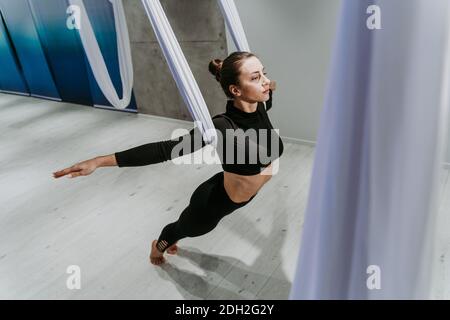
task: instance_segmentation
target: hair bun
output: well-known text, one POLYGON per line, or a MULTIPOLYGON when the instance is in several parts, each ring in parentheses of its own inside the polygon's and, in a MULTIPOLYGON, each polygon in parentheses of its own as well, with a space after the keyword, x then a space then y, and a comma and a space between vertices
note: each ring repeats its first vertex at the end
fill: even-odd
POLYGON ((221 75, 221 71, 223 62, 221 59, 214 59, 209 63, 209 67, 208 68, 211 74, 215 76, 216 80, 220 82, 221 75))

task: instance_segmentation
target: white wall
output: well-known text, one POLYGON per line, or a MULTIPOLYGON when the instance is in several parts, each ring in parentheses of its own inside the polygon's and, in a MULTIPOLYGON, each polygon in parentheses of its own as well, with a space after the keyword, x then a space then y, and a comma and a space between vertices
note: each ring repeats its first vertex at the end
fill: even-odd
POLYGON ((450 169, 450 119, 448 123, 449 129, 448 128, 447 146, 446 161, 450 169))
MULTIPOLYGON (((315 142, 318 129, 320 113, 322 109, 331 56, 332 47, 337 28, 337 21, 341 0, 285 0, 281 1, 265 0, 235 0, 252 52, 256 53, 261 59, 268 72, 269 78, 277 81, 277 91, 274 97, 274 108, 269 112, 274 127, 279 128, 281 135, 297 139, 315 142)), ((235 51, 231 38, 227 36, 228 47, 230 52, 235 51)))

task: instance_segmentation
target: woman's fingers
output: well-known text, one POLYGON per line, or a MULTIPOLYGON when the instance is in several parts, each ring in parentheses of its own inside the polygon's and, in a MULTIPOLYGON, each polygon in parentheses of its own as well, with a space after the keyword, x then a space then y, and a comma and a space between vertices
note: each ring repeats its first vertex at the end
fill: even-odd
POLYGON ((67 175, 68 178, 74 178, 80 176, 85 176, 91 174, 95 169, 95 162, 84 161, 76 164, 70 167, 53 173, 54 178, 58 178, 67 175))
POLYGON ((59 170, 61 171, 54 172, 53 175, 54 178, 58 178, 64 175, 64 170, 59 170))
POLYGON ((71 169, 70 168, 66 168, 66 169, 58 171, 54 173, 54 177, 57 178, 61 177, 71 172, 71 169))
POLYGON ((68 178, 69 176, 69 178, 73 178, 83 175, 82 172, 83 171, 78 171, 80 172, 76 172, 69 174, 68 178))
POLYGON ((276 89, 276 82, 272 80, 270 83, 269 88, 273 91, 277 90, 276 89))
POLYGON ((74 166, 52 173, 55 178, 58 178, 74 172, 82 171, 81 170, 78 165, 74 165, 74 166))

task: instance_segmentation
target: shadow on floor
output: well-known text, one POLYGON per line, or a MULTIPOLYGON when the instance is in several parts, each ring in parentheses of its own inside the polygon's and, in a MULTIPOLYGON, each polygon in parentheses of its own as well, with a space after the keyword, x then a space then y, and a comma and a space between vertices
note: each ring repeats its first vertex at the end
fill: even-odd
MULTIPOLYGON (((249 265, 233 257, 210 254, 206 254, 197 249, 190 247, 179 248, 178 256, 187 259, 205 272, 205 276, 181 269, 170 263, 163 264, 157 271, 161 277, 174 283, 179 291, 185 299, 233 299, 237 300, 248 299, 288 299, 290 291, 291 284, 281 267, 281 250, 286 236, 287 220, 287 214, 283 207, 278 215, 272 214, 272 224, 271 232, 266 236, 255 230, 251 230, 258 233, 257 237, 250 238, 247 232, 239 235, 252 242, 261 253, 253 263, 249 265), (262 274, 254 272, 263 264, 269 262, 276 266, 274 272, 270 274, 262 274)), ((241 216, 249 226, 255 223, 241 216)))

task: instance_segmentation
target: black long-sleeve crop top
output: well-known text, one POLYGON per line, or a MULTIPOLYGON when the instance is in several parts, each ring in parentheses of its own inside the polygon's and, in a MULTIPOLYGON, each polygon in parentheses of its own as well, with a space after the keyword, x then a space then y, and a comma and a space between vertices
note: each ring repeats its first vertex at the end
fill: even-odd
MULTIPOLYGON (((270 99, 264 104, 258 102, 256 111, 248 113, 235 107, 232 100, 228 100, 225 113, 217 115, 212 119, 218 135, 222 137, 218 142, 216 149, 222 164, 224 171, 248 176, 258 174, 262 171, 274 160, 281 156, 284 148, 282 140, 271 124, 267 112, 272 106, 272 91, 270 91, 270 99)), ((206 145, 198 128, 193 128, 188 134, 169 140, 150 143, 115 153, 116 161, 119 167, 128 167, 143 166, 163 162, 199 150, 206 145)))

